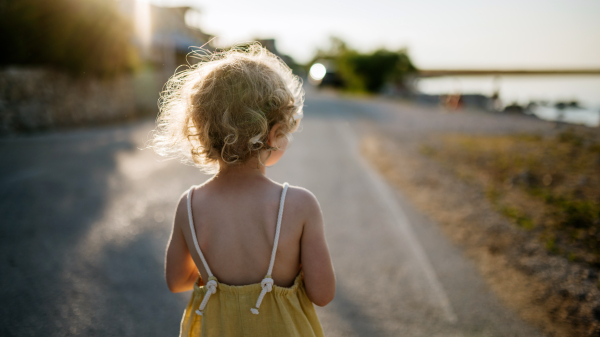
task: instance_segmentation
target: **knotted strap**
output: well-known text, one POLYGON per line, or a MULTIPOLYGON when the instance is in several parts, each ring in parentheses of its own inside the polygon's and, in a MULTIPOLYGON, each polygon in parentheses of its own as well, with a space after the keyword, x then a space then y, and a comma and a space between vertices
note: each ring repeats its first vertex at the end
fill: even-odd
POLYGON ((200 305, 198 310, 194 311, 199 315, 203 315, 203 311, 206 306, 211 295, 216 293, 218 284, 218 280, 212 273, 206 261, 200 248, 197 240, 193 218, 192 210, 191 206, 192 194, 194 187, 189 189, 187 201, 188 213, 189 222, 193 240, 195 247, 202 262, 209 276, 208 281, 205 286, 207 291, 200 305))
POLYGON ((251 312, 256 315, 260 314, 259 313, 259 308, 266 293, 271 292, 274 283, 271 275, 274 264, 279 238, 285 198, 289 185, 287 182, 283 184, 283 190, 281 196, 279 208, 274 244, 272 252, 271 257, 269 268, 267 274, 261 283, 262 290, 258 298, 255 308, 251 308, 251 312))
POLYGON ((203 311, 211 295, 216 293, 218 283, 215 276, 211 276, 205 287, 206 287, 207 291, 199 307, 200 308, 195 311, 197 315, 203 315, 203 311))
POLYGON ((258 316, 259 312, 258 310, 266 293, 270 292, 272 291, 272 287, 274 283, 272 278, 268 274, 261 282, 262 291, 261 292, 258 299, 256 304, 256 308, 251 308, 251 312, 256 315, 258 316))

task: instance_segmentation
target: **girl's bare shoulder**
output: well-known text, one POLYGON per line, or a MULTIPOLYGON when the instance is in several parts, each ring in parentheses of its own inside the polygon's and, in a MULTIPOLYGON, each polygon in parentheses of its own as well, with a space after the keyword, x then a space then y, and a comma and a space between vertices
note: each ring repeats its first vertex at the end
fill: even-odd
POLYGON ((296 217, 307 219, 317 216, 321 216, 321 210, 317 199, 313 193, 307 189, 302 187, 290 185, 287 192, 286 197, 284 211, 291 213, 296 217))
POLYGON ((184 191, 181 195, 178 201, 175 214, 174 221, 174 226, 183 229, 184 233, 188 232, 189 226, 189 218, 188 199, 190 195, 190 190, 193 194, 193 200, 195 201, 202 198, 205 191, 203 190, 204 184, 200 185, 195 185, 184 191))
POLYGON ((181 195, 178 201, 175 214, 174 223, 175 227, 183 227, 183 225, 187 224, 188 218, 188 212, 187 201, 188 197, 189 189, 184 192, 181 195))

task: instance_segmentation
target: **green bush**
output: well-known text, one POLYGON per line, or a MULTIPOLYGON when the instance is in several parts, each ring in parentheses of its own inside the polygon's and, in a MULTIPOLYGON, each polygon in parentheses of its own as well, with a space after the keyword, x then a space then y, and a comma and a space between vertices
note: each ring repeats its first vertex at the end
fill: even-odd
POLYGON ((361 53, 348 47, 341 39, 335 38, 331 38, 331 48, 327 51, 319 50, 312 63, 320 59, 326 59, 334 64, 336 75, 341 81, 343 89, 350 91, 378 93, 383 89, 386 84, 390 84, 401 87, 405 85, 406 75, 417 71, 406 51, 407 50, 391 51, 384 49, 380 49, 370 53, 361 53))
POLYGON ((405 75, 416 70, 412 64, 407 54, 403 51, 394 52, 383 49, 381 49, 369 54, 351 53, 346 57, 346 62, 349 62, 349 69, 362 80, 362 86, 366 91, 375 93, 380 91, 386 83, 403 84, 405 75))
POLYGON ((137 55, 130 43, 132 32, 131 23, 118 10, 115 0, 5 0, 0 3, 0 39, 4 52, 0 54, 0 65, 48 66, 79 75, 111 76, 134 69, 137 62, 137 55))

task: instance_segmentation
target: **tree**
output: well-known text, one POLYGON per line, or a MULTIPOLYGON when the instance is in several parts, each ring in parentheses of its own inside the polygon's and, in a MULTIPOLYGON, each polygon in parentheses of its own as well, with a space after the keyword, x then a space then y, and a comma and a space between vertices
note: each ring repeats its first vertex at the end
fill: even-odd
POLYGON ((331 62, 335 65, 335 74, 341 79, 344 89, 350 91, 364 91, 374 93, 379 93, 386 84, 391 84, 403 87, 406 76, 417 71, 410 59, 406 50, 402 49, 398 51, 391 51, 384 49, 380 49, 370 53, 361 53, 348 47, 344 41, 333 36, 330 40, 330 47, 327 51, 319 50, 311 63, 321 60, 327 60, 331 62))
POLYGON ((0 5, 0 31, 6 32, 0 35, 0 43, 3 47, 4 52, 0 54, 0 65, 19 65, 48 66, 68 71, 74 74, 81 75, 111 76, 133 69, 137 61, 137 55, 130 43, 132 32, 131 22, 120 14, 115 0, 4 0, 0 5))

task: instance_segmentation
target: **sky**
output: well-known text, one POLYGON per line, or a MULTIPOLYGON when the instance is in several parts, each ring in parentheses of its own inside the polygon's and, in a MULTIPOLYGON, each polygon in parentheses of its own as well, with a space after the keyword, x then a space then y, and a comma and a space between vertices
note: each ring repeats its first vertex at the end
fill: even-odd
POLYGON ((257 0, 150 0, 153 4, 165 6, 188 5, 201 11, 197 22, 205 32, 218 36, 217 45, 224 46, 260 38, 275 38, 278 50, 302 63, 310 61, 318 48, 327 48, 330 35, 340 37, 352 48, 367 52, 383 47, 394 50, 406 47, 413 62, 421 69, 492 69, 600 68, 600 0, 511 0, 497 1, 475 0, 422 0, 400 1, 379 0, 363 1, 306 0, 298 2, 257 0))

